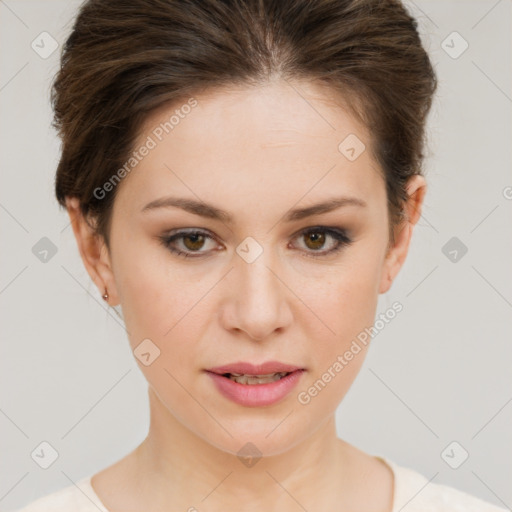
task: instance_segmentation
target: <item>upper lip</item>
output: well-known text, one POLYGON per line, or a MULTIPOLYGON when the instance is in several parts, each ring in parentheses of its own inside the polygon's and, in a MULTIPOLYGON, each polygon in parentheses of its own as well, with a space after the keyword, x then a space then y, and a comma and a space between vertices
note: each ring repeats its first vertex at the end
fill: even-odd
POLYGON ((259 375, 265 375, 275 373, 280 373, 284 372, 289 373, 298 370, 303 370, 304 368, 298 366, 287 364, 277 361, 269 361, 257 365, 247 362, 237 362, 216 367, 208 369, 207 371, 222 375, 229 373, 233 374, 233 373, 256 376, 259 375))

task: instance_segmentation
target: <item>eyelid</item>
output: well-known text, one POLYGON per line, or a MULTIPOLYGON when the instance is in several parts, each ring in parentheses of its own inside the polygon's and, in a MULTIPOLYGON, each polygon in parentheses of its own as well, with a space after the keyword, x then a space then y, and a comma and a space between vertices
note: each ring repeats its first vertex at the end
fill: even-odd
POLYGON ((333 249, 321 251, 301 251, 301 255, 308 258, 310 257, 318 259, 325 258, 335 255, 344 248, 350 246, 354 241, 345 228, 323 225, 316 225, 301 230, 292 238, 294 239, 302 235, 311 233, 322 232, 333 238, 337 243, 333 249))
POLYGON ((179 229, 172 230, 163 235, 158 237, 160 241, 165 248, 176 255, 191 258, 199 258, 207 254, 212 251, 198 251, 194 253, 194 251, 186 252, 179 249, 171 248, 171 243, 175 240, 183 239, 185 236, 198 234, 217 242, 217 238, 208 230, 203 228, 177 228, 179 229))
MULTIPOLYGON (((304 257, 321 258, 331 256, 335 254, 345 247, 351 245, 354 241, 345 228, 325 225, 314 225, 302 229, 293 234, 291 238, 294 240, 298 237, 311 233, 322 232, 331 237, 338 243, 333 249, 325 251, 315 251, 299 250, 304 257)), ((200 228, 178 228, 158 237, 166 249, 180 257, 195 258, 207 257, 212 251, 183 251, 179 249, 171 248, 171 243, 175 240, 179 240, 188 235, 201 235, 214 241, 218 242, 216 236, 211 233, 208 229, 200 228)))

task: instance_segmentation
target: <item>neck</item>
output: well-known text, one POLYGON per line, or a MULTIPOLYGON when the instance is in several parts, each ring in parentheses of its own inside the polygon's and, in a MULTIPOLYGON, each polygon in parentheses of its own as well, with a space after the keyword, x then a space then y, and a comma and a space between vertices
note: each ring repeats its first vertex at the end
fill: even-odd
POLYGON ((229 510, 242 508, 247 511, 264 509, 297 510, 298 503, 307 509, 314 489, 314 503, 316 507, 323 497, 336 495, 340 498, 351 487, 348 483, 348 445, 337 438, 334 415, 318 427, 315 433, 283 453, 250 462, 213 446, 186 427, 170 414, 150 387, 149 392, 151 416, 148 436, 137 449, 135 467, 141 487, 151 491, 155 510, 173 503, 173 509, 190 510, 205 508, 209 510, 229 510))

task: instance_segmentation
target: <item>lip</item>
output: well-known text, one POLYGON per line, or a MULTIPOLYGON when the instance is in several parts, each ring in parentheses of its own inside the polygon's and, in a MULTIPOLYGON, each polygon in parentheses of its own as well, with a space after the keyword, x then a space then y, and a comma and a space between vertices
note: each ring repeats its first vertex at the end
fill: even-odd
POLYGON ((265 363, 254 365, 250 363, 242 362, 216 367, 206 371, 214 383, 218 391, 226 398, 240 405, 248 407, 259 407, 268 406, 279 402, 285 398, 298 383, 302 375, 306 370, 297 366, 285 364, 275 361, 271 361, 265 363), (251 385, 238 383, 222 375, 228 373, 237 373, 249 375, 263 375, 279 372, 290 372, 287 376, 283 377, 279 380, 264 384, 255 384, 251 385))
POLYGON ((237 362, 217 367, 211 368, 207 371, 221 375, 227 373, 236 373, 250 375, 264 375, 272 373, 291 372, 305 369, 298 366, 282 363, 278 361, 269 361, 257 365, 247 362, 237 362))

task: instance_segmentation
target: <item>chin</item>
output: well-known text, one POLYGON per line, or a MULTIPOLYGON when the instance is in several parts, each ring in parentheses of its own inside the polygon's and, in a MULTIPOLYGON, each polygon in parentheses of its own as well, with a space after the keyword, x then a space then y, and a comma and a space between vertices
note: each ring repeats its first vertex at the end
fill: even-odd
POLYGON ((203 439, 216 448, 237 457, 263 457, 276 456, 288 451, 310 435, 316 429, 303 422, 296 424, 291 418, 294 414, 291 408, 279 414, 269 414, 267 410, 265 417, 256 418, 254 414, 244 419, 240 417, 230 422, 218 418, 221 423, 230 432, 231 436, 221 428, 215 428, 219 435, 212 436, 212 430, 200 434, 203 439))

